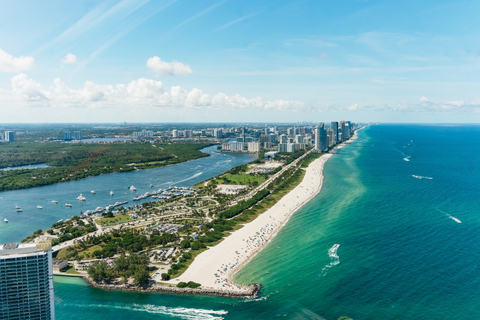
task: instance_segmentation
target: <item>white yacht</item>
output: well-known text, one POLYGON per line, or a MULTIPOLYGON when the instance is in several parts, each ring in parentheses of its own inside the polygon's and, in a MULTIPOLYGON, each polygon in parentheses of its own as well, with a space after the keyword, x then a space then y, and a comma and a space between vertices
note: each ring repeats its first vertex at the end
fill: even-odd
POLYGON ((59 201, 55 200, 50 201, 53 203, 51 204, 58 204, 58 202, 59 201))
POLYGON ((95 191, 93 190, 91 190, 91 194, 95 194, 95 191))
POLYGON ((7 223, 8 223, 8 219, 6 218, 4 218, 4 222, 7 223))
POLYGON ((136 191, 137 189, 132 185, 129 189, 132 191, 136 191))
POLYGON ((43 207, 39 205, 37 205, 37 209, 43 209, 43 207))
POLYGON ((18 205, 14 208, 16 209, 20 209, 20 207, 18 205))
POLYGON ((68 207, 72 207, 72 205, 68 203, 66 203, 65 206, 68 207))
POLYGON ((85 201, 86 199, 81 193, 77 198, 77 200, 81 201, 85 201))
POLYGON ((113 196, 114 192, 112 191, 110 191, 110 195, 113 196))
POLYGON ((24 209, 18 208, 17 207, 16 212, 22 212, 23 210, 24 209))

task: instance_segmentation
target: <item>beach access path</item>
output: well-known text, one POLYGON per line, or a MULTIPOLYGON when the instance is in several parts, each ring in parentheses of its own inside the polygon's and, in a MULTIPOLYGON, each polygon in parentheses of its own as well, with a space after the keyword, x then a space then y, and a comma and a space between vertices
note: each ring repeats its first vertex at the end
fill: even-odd
MULTIPOLYGON (((264 248, 287 222, 294 212, 316 195, 320 191, 323 180, 323 170, 324 164, 336 151, 335 149, 313 161, 306 169, 305 176, 301 183, 269 209, 254 220, 246 224, 240 229, 235 231, 220 243, 197 256, 188 269, 179 277, 168 281, 172 284, 191 281, 202 284, 202 287, 223 290, 247 291, 247 288, 234 283, 233 278, 234 274, 264 248)), ((347 142, 354 140, 355 136, 347 142)), ((336 148, 341 148, 345 143, 336 148)))

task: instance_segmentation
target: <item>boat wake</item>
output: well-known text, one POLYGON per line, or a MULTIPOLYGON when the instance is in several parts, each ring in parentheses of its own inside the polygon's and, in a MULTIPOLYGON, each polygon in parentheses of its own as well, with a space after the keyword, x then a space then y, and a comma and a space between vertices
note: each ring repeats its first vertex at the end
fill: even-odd
POLYGON ((185 179, 178 181, 177 181, 172 184, 176 184, 190 180, 199 176, 204 173, 202 172, 198 172, 200 173, 197 173, 185 179))
POLYGON ((326 275, 329 269, 336 265, 340 264, 340 260, 338 255, 337 253, 338 247, 339 249, 340 244, 335 244, 335 245, 331 247, 328 251, 328 254, 330 258, 330 262, 322 268, 322 270, 321 274, 324 276, 326 275))
POLYGON ((136 304, 131 305, 93 305, 100 308, 105 309, 110 308, 128 310, 138 312, 144 312, 152 314, 165 315, 181 319, 216 320, 220 320, 224 319, 221 315, 225 315, 229 312, 222 310, 218 311, 212 310, 189 308, 184 308, 180 307, 174 308, 163 306, 152 305, 148 304, 144 305, 136 304))
POLYGON ((408 156, 404 158, 403 159, 403 160, 409 162, 410 161, 410 157, 412 156, 408 156))
POLYGON ((416 175, 412 175, 412 177, 419 179, 427 179, 432 180, 433 178, 434 177, 420 176, 416 175))
POLYGON ((448 217, 458 223, 462 223, 459 219, 452 216, 448 214, 447 215, 448 217))

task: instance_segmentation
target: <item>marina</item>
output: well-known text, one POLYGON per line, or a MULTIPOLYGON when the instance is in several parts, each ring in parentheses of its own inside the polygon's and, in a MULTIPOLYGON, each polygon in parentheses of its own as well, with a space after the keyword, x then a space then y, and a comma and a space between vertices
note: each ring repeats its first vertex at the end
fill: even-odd
POLYGON ((60 219, 68 219, 76 215, 82 215, 87 212, 91 214, 103 212, 107 207, 114 208, 119 206, 132 205, 135 197, 139 198, 134 204, 142 204, 143 202, 158 201, 179 192, 181 187, 190 187, 197 183, 226 171, 235 166, 253 161, 256 157, 248 154, 228 154, 217 152, 216 147, 212 146, 201 150, 212 156, 178 164, 159 168, 103 175, 75 181, 28 189, 0 192, 0 209, 11 223, 3 224, 0 229, 0 242, 20 241, 34 231, 40 228, 45 229, 49 227, 60 219), (138 190, 132 191, 126 188, 133 185, 138 190), (86 198, 85 201, 78 201, 79 194, 86 198), (24 210, 17 213, 16 206, 24 210), (36 209, 37 205, 42 206, 43 210, 36 209), (160 190, 162 190, 162 194, 154 194, 160 190), (177 185, 177 189, 168 189, 177 185), (90 192, 95 189, 95 194, 90 192), (156 190, 152 190, 154 185, 156 190))

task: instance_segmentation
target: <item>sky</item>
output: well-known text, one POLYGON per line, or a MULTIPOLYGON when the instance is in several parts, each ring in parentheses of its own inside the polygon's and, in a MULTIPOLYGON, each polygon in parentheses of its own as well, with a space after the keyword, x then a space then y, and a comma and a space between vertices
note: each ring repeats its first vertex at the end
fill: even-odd
POLYGON ((356 122, 478 123, 480 115, 480 1, 408 0, 397 1, 249 0, 136 0, 104 1, 82 0, 72 1, 0 0, 0 123, 127 122, 310 122, 350 120, 356 122))

